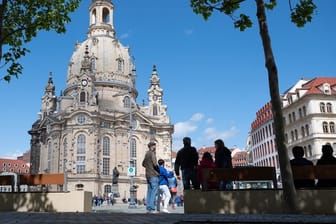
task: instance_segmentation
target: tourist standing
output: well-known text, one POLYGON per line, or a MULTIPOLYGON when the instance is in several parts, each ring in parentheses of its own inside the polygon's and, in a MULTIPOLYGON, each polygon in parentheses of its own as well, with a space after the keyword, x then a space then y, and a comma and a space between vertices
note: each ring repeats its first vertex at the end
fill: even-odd
POLYGON ((155 142, 151 142, 149 143, 148 144, 148 150, 145 155, 142 165, 145 169, 145 173, 147 182, 147 186, 146 205, 146 209, 148 213, 156 213, 155 208, 155 200, 159 186, 159 173, 160 175, 159 167, 157 163, 156 154, 156 144, 155 142))
MULTIPOLYGON (((224 145, 224 141, 220 139, 217 139, 214 143, 216 149, 215 154, 215 159, 216 167, 219 168, 232 168, 232 160, 231 151, 224 145)), ((232 181, 226 181, 228 182, 220 181, 219 184, 219 188, 220 190, 225 189, 232 189, 233 187, 232 181)))
POLYGON ((195 147, 191 146, 191 138, 187 137, 186 136, 183 140, 184 147, 178 151, 176 158, 175 165, 175 167, 174 167, 177 178, 180 179, 180 175, 179 174, 181 168, 182 174, 182 179, 184 190, 188 190, 192 188, 190 186, 190 182, 192 183, 193 189, 198 189, 200 188, 199 183, 197 179, 197 172, 198 160, 199 158, 198 153, 195 147))

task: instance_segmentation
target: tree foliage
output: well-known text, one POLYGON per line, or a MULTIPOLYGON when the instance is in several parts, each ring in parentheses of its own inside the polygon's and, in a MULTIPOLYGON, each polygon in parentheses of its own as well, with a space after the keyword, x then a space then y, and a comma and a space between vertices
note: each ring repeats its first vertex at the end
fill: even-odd
MULTIPOLYGON (((264 51, 265 61, 265 66, 268 72, 269 89, 271 98, 273 116, 275 133, 275 142, 279 157, 281 176, 284 191, 284 196, 283 200, 287 203, 287 212, 296 213, 300 211, 295 189, 284 136, 284 128, 281 104, 278 81, 278 72, 271 44, 271 39, 269 35, 265 9, 271 10, 275 8, 277 4, 277 0, 255 0, 256 6, 256 12, 260 34, 264 51)), ((243 31, 253 25, 249 15, 242 13, 236 16, 237 11, 241 8, 242 3, 246 2, 246 0, 190 0, 190 4, 193 10, 197 14, 201 14, 206 21, 215 11, 229 16, 233 21, 234 27, 243 31)), ((292 0, 287 0, 289 1, 291 21, 299 27, 303 27, 307 22, 311 22, 316 6, 312 0, 297 0, 294 7, 292 0)))
POLYGON ((18 77, 21 73, 22 75, 23 67, 18 60, 30 51, 24 46, 29 42, 35 37, 36 37, 39 31, 44 30, 48 31, 53 30, 58 33, 65 33, 66 31, 65 25, 71 21, 69 15, 72 12, 79 6, 80 0, 2 0, 0 4, 0 71, 6 70, 0 75, 0 80, 10 81, 12 77, 18 77))
MULTIPOLYGON (((240 31, 244 31, 246 28, 250 28, 253 24, 251 19, 249 15, 242 13, 238 16, 234 14, 240 9, 242 3, 247 0, 190 0, 190 5, 196 14, 201 14, 206 21, 212 14, 215 11, 226 14, 228 16, 234 21, 234 27, 240 29, 240 31)), ((316 6, 312 0, 300 0, 293 6, 292 0, 288 0, 290 8, 291 14, 291 21, 299 27, 303 27, 307 22, 311 22, 313 14, 316 8, 316 6)), ((277 0, 269 0, 264 3, 264 8, 271 10, 277 6, 277 0)))

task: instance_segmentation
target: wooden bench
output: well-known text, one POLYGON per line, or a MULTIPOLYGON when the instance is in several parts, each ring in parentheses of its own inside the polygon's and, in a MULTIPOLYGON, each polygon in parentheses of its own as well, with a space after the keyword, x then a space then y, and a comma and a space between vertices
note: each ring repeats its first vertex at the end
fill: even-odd
POLYGON ((1 176, 0 177, 0 185, 13 185, 14 183, 14 176, 12 175, 3 175, 1 176))
POLYGON ((292 166, 293 179, 296 180, 316 180, 320 179, 327 180, 335 180, 336 178, 336 165, 327 165, 311 166, 308 165, 304 166, 292 166))
POLYGON ((273 186, 276 190, 277 186, 277 182, 276 173, 275 167, 238 167, 234 168, 217 168, 213 169, 209 168, 202 171, 202 190, 207 192, 209 182, 214 181, 262 181, 269 180, 273 182, 273 186))
POLYGON ((22 185, 53 185, 51 184, 59 185, 63 185, 64 183, 64 174, 62 173, 59 173, 55 174, 27 174, 19 175, 19 184, 22 185))

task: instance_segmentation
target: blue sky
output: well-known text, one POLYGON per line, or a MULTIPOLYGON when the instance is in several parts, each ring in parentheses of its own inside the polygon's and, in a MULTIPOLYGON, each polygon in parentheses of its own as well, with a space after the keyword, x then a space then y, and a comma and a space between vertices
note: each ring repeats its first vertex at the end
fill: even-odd
MULTIPOLYGON (((194 14, 189 6, 189 1, 173 0, 168 1, 156 0, 135 1, 131 0, 115 0, 114 23, 117 36, 124 46, 130 46, 132 55, 135 57, 137 73, 136 85, 139 92, 137 103, 148 102, 147 94, 153 63, 157 66, 164 94, 163 102, 168 106, 168 113, 175 128, 173 143, 173 150, 178 150, 181 146, 181 139, 185 136, 190 136, 195 147, 212 146, 215 139, 222 138, 228 147, 236 146, 244 149, 251 123, 255 118, 255 112, 270 100, 267 75, 264 65, 264 56, 255 16, 255 8, 254 1, 248 1, 241 10, 250 15, 254 22, 253 28, 243 32, 233 28, 231 19, 223 15, 215 14, 206 22, 200 15, 194 14)), ((28 131, 36 120, 41 106, 41 99, 48 79, 49 71, 53 73, 57 96, 65 89, 67 67, 77 41, 85 41, 89 23, 88 7, 91 1, 83 0, 77 11, 71 15, 72 21, 67 27, 67 33, 61 35, 54 32, 41 32, 27 47, 32 51, 21 61, 24 67, 24 73, 17 79, 13 79, 10 84, 0 81, 0 100, 1 104, 0 117, 0 157, 11 157, 19 155, 28 150, 30 146, 30 137, 28 131)), ((326 77, 336 76, 336 33, 335 26, 336 16, 334 12, 336 1, 332 0, 317 1, 318 10, 312 22, 304 28, 297 28, 290 22, 288 1, 279 1, 276 8, 268 14, 268 22, 274 54, 278 68, 280 92, 283 92, 301 78, 326 77)))

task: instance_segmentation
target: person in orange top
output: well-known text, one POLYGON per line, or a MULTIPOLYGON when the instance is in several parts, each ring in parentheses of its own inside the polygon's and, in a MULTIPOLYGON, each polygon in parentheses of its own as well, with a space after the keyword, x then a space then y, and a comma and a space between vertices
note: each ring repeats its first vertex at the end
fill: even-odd
MULTIPOLYGON (((205 152, 203 155, 202 159, 199 164, 198 167, 197 172, 197 176, 200 184, 203 180, 202 176, 202 173, 203 169, 210 168, 216 168, 216 164, 213 160, 212 156, 209 152, 205 152)), ((214 189, 218 188, 218 182, 214 180, 215 181, 209 181, 208 184, 208 189, 214 189)))

